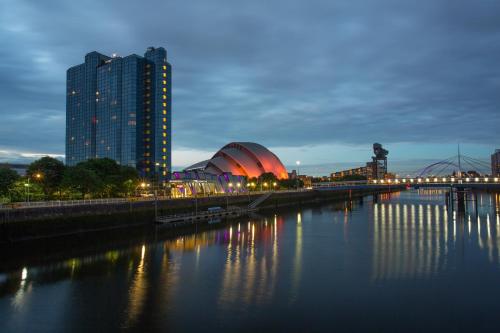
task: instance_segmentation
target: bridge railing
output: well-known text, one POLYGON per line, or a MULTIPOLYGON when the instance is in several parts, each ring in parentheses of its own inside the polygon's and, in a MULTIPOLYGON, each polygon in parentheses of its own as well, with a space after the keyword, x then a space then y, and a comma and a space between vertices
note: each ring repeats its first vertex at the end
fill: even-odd
POLYGON ((403 178, 387 179, 373 180, 369 183, 380 185, 403 184, 415 185, 416 184, 500 184, 500 178, 496 177, 466 177, 462 178, 454 177, 419 177, 413 178, 403 178))

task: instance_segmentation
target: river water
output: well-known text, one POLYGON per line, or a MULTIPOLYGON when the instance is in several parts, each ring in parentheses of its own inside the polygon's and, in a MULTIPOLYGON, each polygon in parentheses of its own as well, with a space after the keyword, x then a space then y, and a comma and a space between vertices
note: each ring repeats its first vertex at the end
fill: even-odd
MULTIPOLYGON (((43 254, 43 258, 19 258, 19 266, 0 272, 0 332, 109 332, 113 331, 232 332, 455 332, 498 332, 500 323, 500 242, 499 195, 479 194, 476 208, 471 202, 468 212, 461 214, 447 211, 443 190, 413 190, 350 202, 298 207, 264 213, 195 233, 174 237, 157 237, 130 235, 137 241, 103 250, 81 249, 76 256, 43 254)), ((15 262, 15 246, 11 253, 15 262)))

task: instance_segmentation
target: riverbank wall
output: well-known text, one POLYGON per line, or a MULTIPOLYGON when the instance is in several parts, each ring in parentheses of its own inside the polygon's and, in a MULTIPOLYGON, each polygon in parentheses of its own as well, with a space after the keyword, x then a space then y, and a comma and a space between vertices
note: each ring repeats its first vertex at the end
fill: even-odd
MULTIPOLYGON (((159 215, 168 215, 207 210, 208 207, 219 206, 223 208, 230 206, 245 207, 264 194, 261 193, 191 198, 172 199, 152 200, 132 200, 125 202, 102 204, 91 204, 55 207, 42 207, 7 209, 0 210, 0 242, 9 242, 74 234, 85 232, 97 231, 152 224, 154 220, 156 203, 159 215)), ((361 186, 356 188, 346 189, 333 189, 273 192, 271 196, 259 205, 259 209, 267 209, 312 203, 332 201, 344 201, 355 200, 367 195, 387 193, 403 190, 402 186, 389 187, 385 186, 361 186)))

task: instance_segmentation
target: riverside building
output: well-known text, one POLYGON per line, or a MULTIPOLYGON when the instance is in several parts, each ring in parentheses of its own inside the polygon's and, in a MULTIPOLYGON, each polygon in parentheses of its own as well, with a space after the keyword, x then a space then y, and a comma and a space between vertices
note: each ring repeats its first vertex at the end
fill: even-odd
POLYGON ((108 56, 94 51, 87 54, 84 63, 69 68, 67 72, 66 127, 66 163, 71 166, 92 158, 110 158, 122 165, 135 167, 143 177, 165 181, 170 178, 171 164, 171 66, 167 61, 167 54, 164 48, 149 47, 143 57, 134 54, 122 57, 116 55, 108 56))
POLYGON ((494 153, 491 156, 491 160, 492 176, 500 176, 500 149, 496 149, 494 153))

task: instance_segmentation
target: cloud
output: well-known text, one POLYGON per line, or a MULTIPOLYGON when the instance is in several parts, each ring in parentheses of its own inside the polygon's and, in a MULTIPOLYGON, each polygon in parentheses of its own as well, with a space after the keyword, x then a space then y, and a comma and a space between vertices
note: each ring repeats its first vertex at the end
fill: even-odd
MULTIPOLYGON (((323 161, 329 147, 365 146, 369 150, 372 143, 422 145, 460 142, 493 147, 500 144, 498 134, 500 95, 500 2, 488 0, 479 3, 462 0, 447 0, 422 2, 393 0, 368 1, 259 1, 235 2, 230 0, 181 2, 160 0, 143 3, 128 1, 48 1, 4 0, 0 6, 0 38, 3 42, 0 54, 0 148, 9 151, 47 151, 60 154, 64 151, 65 101, 65 69, 81 62, 86 53, 95 50, 108 54, 142 54, 148 45, 165 46, 173 69, 173 144, 176 151, 215 151, 229 141, 256 141, 267 146, 299 151, 315 147, 311 160, 323 161)), ((334 161, 353 161, 358 155, 354 152, 334 161)))

